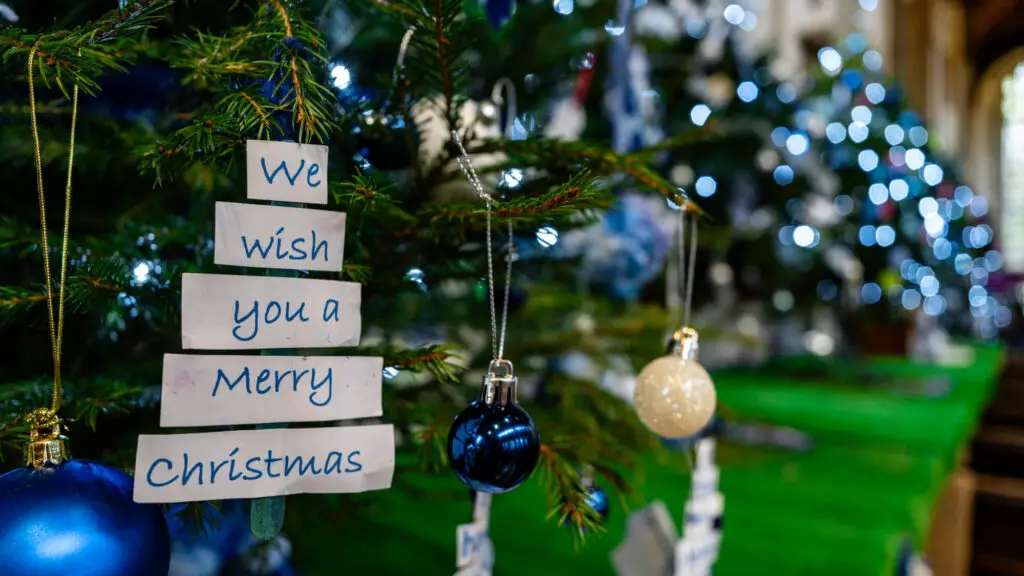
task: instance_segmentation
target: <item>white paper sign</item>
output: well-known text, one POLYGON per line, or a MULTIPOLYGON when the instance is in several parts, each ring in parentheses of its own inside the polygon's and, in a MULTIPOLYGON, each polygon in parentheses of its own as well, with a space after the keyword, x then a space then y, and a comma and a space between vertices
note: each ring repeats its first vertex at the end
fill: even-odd
POLYGON ((270 141, 247 140, 246 153, 247 175, 247 198, 252 199, 300 203, 327 204, 327 184, 328 146, 270 141))
POLYGON ((695 530, 677 543, 675 557, 675 576, 711 576, 712 568, 717 559, 721 541, 721 534, 710 530, 695 530))
POLYGON ((457 526, 457 558, 456 565, 460 568, 472 565, 477 566, 482 566, 486 563, 490 542, 487 523, 475 521, 471 523, 457 526))
POLYGON ((160 423, 161 427, 227 425, 338 420, 382 416, 382 358, 374 357, 225 356, 164 354, 160 423))
POLYGON ((327 280, 186 273, 182 275, 182 346, 186 349, 230 350, 235 349, 307 348, 326 348, 358 345, 361 329, 361 286, 355 283, 327 280))
POLYGON ((395 450, 393 428, 390 424, 328 428, 247 430, 171 435, 140 435, 135 466, 134 501, 144 503, 167 503, 240 498, 253 498, 304 493, 351 493, 390 488, 393 476, 395 450))
POLYGON ((627 520, 626 539, 612 551, 611 558, 617 576, 627 576, 671 573, 673 566, 674 550, 677 539, 677 530, 665 504, 661 501, 656 501, 631 514, 627 520))
POLYGON ((240 203, 216 202, 215 264, 280 269, 338 271, 342 270, 346 214, 341 212, 240 203))

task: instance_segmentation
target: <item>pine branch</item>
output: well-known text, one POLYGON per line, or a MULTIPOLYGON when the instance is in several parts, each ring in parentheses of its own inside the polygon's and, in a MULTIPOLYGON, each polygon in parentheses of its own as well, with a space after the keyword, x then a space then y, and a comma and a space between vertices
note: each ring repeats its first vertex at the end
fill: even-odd
MULTIPOLYGON (((586 170, 573 175, 569 181, 539 197, 529 198, 520 197, 498 205, 492 208, 492 218, 499 220, 511 220, 515 223, 529 223, 533 224, 552 223, 582 215, 586 216, 587 212, 607 208, 610 202, 610 193, 599 186, 597 179, 586 170)), ((450 234, 455 224, 480 228, 484 226, 487 218, 487 207, 479 204, 436 205, 425 208, 420 214, 421 219, 426 220, 435 232, 450 234)))
MULTIPOLYGON (((562 170, 583 164, 592 172, 600 175, 625 174, 641 186, 656 191, 675 204, 683 204, 688 212, 704 216, 704 211, 687 197, 679 188, 673 185, 645 163, 648 159, 645 155, 619 155, 605 147, 583 141, 568 141, 538 137, 522 140, 484 140, 471 144, 469 154, 488 154, 501 152, 508 155, 510 159, 507 165, 515 165, 553 168, 562 170)), ((691 135, 696 138, 704 132, 694 131, 691 135)), ((681 137, 677 142, 684 141, 681 137)))
POLYGON ((108 70, 124 71, 123 63, 133 56, 132 52, 121 50, 125 45, 133 42, 159 18, 159 13, 171 5, 171 0, 137 0, 128 4, 125 8, 112 10, 99 19, 74 29, 37 34, 15 27, 0 28, 0 46, 11 46, 3 54, 3 61, 6 65, 14 56, 25 57, 35 46, 37 67, 41 78, 48 87, 51 76, 60 89, 68 96, 65 79, 69 79, 87 94, 94 94, 99 88, 97 80, 100 75, 108 70))

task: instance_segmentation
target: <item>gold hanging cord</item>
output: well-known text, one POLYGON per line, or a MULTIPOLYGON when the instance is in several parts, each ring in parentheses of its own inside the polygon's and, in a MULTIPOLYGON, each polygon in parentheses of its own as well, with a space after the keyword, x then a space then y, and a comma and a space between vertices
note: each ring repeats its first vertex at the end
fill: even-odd
POLYGON ((61 257, 61 265, 56 322, 54 317, 53 284, 50 262, 40 140, 38 130, 34 80, 34 63, 38 46, 33 46, 29 52, 27 68, 30 105, 30 115, 33 140, 41 225, 41 245, 43 257, 48 317, 54 372, 52 401, 50 407, 37 410, 25 417, 30 427, 30 442, 25 449, 26 465, 40 467, 49 463, 58 464, 71 458, 65 439, 60 433, 60 420, 57 415, 61 399, 61 359, 69 237, 72 178, 78 105, 79 87, 75 84, 73 90, 71 129, 68 153, 68 168, 65 192, 65 209, 61 257))

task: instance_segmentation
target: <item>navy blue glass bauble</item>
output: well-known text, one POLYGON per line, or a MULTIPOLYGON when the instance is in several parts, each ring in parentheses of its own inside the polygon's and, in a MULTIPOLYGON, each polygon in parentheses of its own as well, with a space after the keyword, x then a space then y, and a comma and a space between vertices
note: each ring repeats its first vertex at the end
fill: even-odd
POLYGON ((538 433, 530 416, 516 403, 488 405, 479 400, 473 402, 455 418, 448 436, 447 451, 451 466, 456 475, 470 488, 479 492, 498 494, 512 490, 525 480, 532 472, 538 459, 540 442, 538 433))
POLYGON ((170 540, 167 523, 158 505, 133 503, 133 480, 122 471, 99 464, 76 459, 57 466, 38 468, 19 468, 0 476, 0 574, 7 576, 162 576, 169 572, 170 540))
POLYGON ((493 29, 498 30, 512 17, 516 7, 516 0, 482 0, 487 17, 493 29))
POLYGON ((605 492, 600 488, 596 486, 591 486, 587 491, 585 499, 586 503, 605 520, 607 520, 610 510, 609 500, 605 492))

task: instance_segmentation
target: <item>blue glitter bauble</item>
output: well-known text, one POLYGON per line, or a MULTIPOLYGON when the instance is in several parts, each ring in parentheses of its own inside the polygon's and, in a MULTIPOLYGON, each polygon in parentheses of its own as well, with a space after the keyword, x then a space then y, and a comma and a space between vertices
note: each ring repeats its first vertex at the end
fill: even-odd
POLYGON ((72 460, 61 465, 41 468, 19 468, 0 476, 0 574, 7 576, 149 576, 169 574, 170 540, 167 523, 158 505, 133 503, 133 480, 121 470, 82 460, 72 460))
POLYGON ((530 475, 535 467, 539 454, 539 436, 530 416, 516 404, 489 406, 479 401, 474 401, 455 418, 448 436, 447 451, 453 472, 470 488, 479 492, 498 494, 514 489, 530 475))

